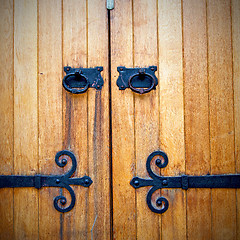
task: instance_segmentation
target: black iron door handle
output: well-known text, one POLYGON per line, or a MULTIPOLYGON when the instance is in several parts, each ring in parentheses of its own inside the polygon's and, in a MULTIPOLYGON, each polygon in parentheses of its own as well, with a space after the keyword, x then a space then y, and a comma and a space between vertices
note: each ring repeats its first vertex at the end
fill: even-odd
POLYGON ((139 69, 138 73, 134 74, 130 77, 128 82, 129 84, 130 89, 135 92, 141 94, 143 94, 149 92, 156 86, 155 79, 152 75, 145 72, 145 69, 139 69), (133 79, 137 77, 143 81, 148 77, 149 78, 151 82, 151 86, 148 88, 137 88, 132 85, 133 79))
POLYGON ((152 186, 149 191, 147 195, 147 204, 151 211, 158 213, 163 213, 168 210, 169 205, 168 200, 164 197, 160 197, 154 202, 152 201, 152 197, 155 191, 164 188, 181 188, 186 191, 189 188, 240 188, 240 174, 218 175, 193 176, 188 175, 176 176, 160 176, 153 172, 151 168, 154 164, 159 168, 163 168, 167 166, 168 162, 168 157, 164 152, 160 151, 156 151, 151 153, 147 159, 146 166, 147 171, 151 179, 144 179, 137 177, 133 178, 130 183, 135 189, 147 186, 152 186))
POLYGON ((158 86, 158 81, 156 75, 155 77, 155 72, 158 68, 155 66, 151 66, 147 68, 128 68, 120 66, 117 69, 119 73, 119 76, 117 80, 117 86, 118 86, 120 90, 125 90, 126 88, 130 88, 133 92, 141 94, 147 93, 154 89, 156 89, 157 84, 158 86))
POLYGON ((68 91, 75 94, 78 94, 86 92, 89 87, 89 85, 88 78, 84 75, 83 75, 81 70, 79 71, 77 71, 74 73, 67 74, 63 79, 63 87, 68 91), (71 87, 73 81, 78 81, 79 83, 83 82, 83 85, 85 81, 85 86, 81 88, 79 87, 77 88, 71 87))
POLYGON ((76 199, 75 194, 73 190, 69 185, 80 185, 84 187, 89 187, 93 182, 90 177, 86 176, 79 178, 71 178, 75 171, 76 171, 77 163, 75 155, 71 152, 67 150, 63 150, 56 154, 55 159, 56 164, 60 167, 64 167, 68 164, 68 159, 71 159, 72 164, 72 168, 66 173, 62 175, 43 175, 27 176, 23 176, 9 175, 11 176, 1 175, 0 178, 0 188, 4 188, 27 187, 34 187, 38 189, 45 187, 58 187, 65 188, 69 192, 71 197, 71 202, 66 208, 65 206, 67 202, 67 198, 61 195, 54 198, 54 208, 60 212, 68 212, 74 207, 76 199))
POLYGON ((62 84, 65 89, 66 90, 74 94, 81 94, 87 91, 90 87, 98 90, 102 90, 101 89, 103 85, 103 80, 100 73, 103 69, 103 67, 87 68, 72 68, 69 66, 64 67, 64 69, 66 73, 66 75, 63 79, 62 84))

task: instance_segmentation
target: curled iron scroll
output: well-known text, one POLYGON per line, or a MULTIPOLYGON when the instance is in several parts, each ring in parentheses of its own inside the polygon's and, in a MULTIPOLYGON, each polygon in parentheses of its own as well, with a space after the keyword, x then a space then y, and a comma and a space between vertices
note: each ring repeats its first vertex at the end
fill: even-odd
POLYGON ((61 187, 65 188, 69 193, 71 197, 71 201, 69 205, 66 207, 65 206, 67 203, 67 199, 65 196, 61 195, 54 198, 54 207, 60 212, 67 212, 71 210, 74 207, 76 200, 75 194, 73 190, 70 186, 71 184, 74 185, 81 185, 85 187, 89 187, 91 185, 92 181, 90 177, 86 176, 82 178, 71 178, 71 177, 74 173, 76 170, 77 164, 75 155, 71 152, 67 150, 63 150, 63 151, 58 152, 55 157, 55 161, 58 166, 62 168, 66 166, 68 162, 67 158, 60 158, 63 156, 67 156, 71 159, 72 165, 71 169, 68 172, 61 176, 57 176, 55 181, 58 186, 61 187))
MULTIPOLYGON (((152 160, 155 159, 154 164, 159 168, 163 168, 167 166, 168 162, 168 158, 166 154, 162 151, 155 151, 148 156, 146 164, 146 168, 149 175, 152 179, 142 179, 138 177, 134 177, 131 181, 130 183, 134 188, 138 188, 146 186, 152 186, 149 191, 147 195, 146 200, 148 206, 150 210, 156 213, 162 213, 166 212, 169 206, 169 202, 166 198, 161 196, 156 199, 156 201, 152 200, 154 194, 157 190, 161 189, 161 184, 159 180, 160 176, 153 172, 151 165, 152 160)), ((164 184, 164 179, 163 182, 164 184)))

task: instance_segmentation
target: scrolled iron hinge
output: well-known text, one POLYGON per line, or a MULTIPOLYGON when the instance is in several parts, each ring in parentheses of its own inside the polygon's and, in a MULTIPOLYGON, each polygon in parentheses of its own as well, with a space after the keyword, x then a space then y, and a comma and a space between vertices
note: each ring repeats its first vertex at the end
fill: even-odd
POLYGON ((67 202, 67 198, 61 195, 54 198, 54 208, 60 212, 68 212, 74 207, 76 199, 75 194, 73 190, 69 185, 80 185, 84 187, 89 187, 93 182, 90 177, 86 176, 79 178, 71 178, 75 171, 76 171, 77 163, 75 155, 70 151, 66 150, 62 150, 56 154, 55 159, 56 164, 60 167, 65 167, 68 162, 68 158, 70 158, 72 162, 72 168, 66 173, 62 175, 45 175, 25 176, 9 175, 11 176, 0 175, 0 188, 5 188, 28 187, 34 187, 38 189, 45 187, 58 187, 65 188, 70 194, 71 198, 71 202, 68 207, 64 207, 67 202))
POLYGON ((147 171, 149 175, 152 179, 143 179, 138 177, 134 177, 130 183, 135 189, 147 186, 152 186, 149 191, 146 198, 147 204, 151 211, 158 213, 163 213, 168 210, 169 205, 168 200, 164 197, 160 197, 154 202, 152 201, 152 197, 155 191, 164 188, 181 188, 186 191, 189 188, 240 188, 240 174, 218 175, 192 176, 191 175, 173 176, 160 176, 154 173, 151 167, 152 163, 156 165, 159 168, 163 168, 167 166, 168 162, 168 158, 166 154, 162 151, 156 151, 151 153, 147 159, 146 166, 147 171))

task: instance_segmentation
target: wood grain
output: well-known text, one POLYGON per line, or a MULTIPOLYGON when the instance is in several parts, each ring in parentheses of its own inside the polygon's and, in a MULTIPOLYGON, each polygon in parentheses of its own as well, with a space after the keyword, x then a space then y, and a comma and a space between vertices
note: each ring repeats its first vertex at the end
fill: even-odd
MULTIPOLYGON (((232 36, 233 58, 233 73, 234 95, 234 114, 235 134, 235 150, 236 172, 240 174, 240 94, 239 96, 240 88, 240 1, 236 0, 233 0, 232 3, 231 14, 232 12, 232 36)), ((237 239, 240 239, 240 191, 238 188, 237 191, 237 239)))
POLYGON ((89 166, 89 174, 93 180, 93 184, 89 190, 88 220, 88 238, 89 240, 92 227, 93 239, 110 239, 110 188, 110 180, 109 176, 110 172, 109 137, 109 91, 108 48, 108 18, 105 4, 105 0, 92 0, 88 2, 87 10, 88 22, 88 67, 104 66, 102 74, 104 81, 104 85, 102 90, 89 89, 88 96, 88 142, 89 152, 88 156, 89 166), (96 217, 97 216, 96 222, 93 229, 93 224, 96 217))
MULTIPOLYGON (((0 174, 5 175, 9 175, 13 173, 13 108, 13 86, 14 88, 13 81, 13 0, 5 1, 1 0, 0 3, 0 23, 1 21, 0 30, 0 60, 1 64, 0 69, 1 73, 0 84, 0 127, 0 159, 1 163, 0 174)), ((13 239, 13 189, 0 189, 0 200, 1 204, 0 209, 1 220, 0 229, 0 239, 13 239)))
POLYGON ((132 2, 129 0, 125 1, 117 0, 115 2, 115 7, 111 12, 111 60, 112 103, 112 151, 113 187, 113 239, 135 239, 137 234, 136 223, 136 209, 135 190, 130 186, 129 182, 136 173, 135 151, 134 132, 134 109, 133 94, 130 89, 120 91, 116 85, 116 81, 118 77, 117 67, 120 66, 133 67, 133 43, 132 20, 132 2))
MULTIPOLYGON (((57 0, 52 1, 42 0, 39 3, 39 32, 38 63, 39 61, 38 72, 39 79, 38 83, 39 103, 39 170, 41 174, 58 175, 63 171, 56 165, 54 158, 56 153, 62 149, 62 86, 61 82, 62 78, 62 9, 61 2, 57 0)), ((39 239, 60 239, 60 213, 54 208, 52 199, 61 194, 58 188, 44 188, 40 190, 39 223, 39 239)))
MULTIPOLYGON (((88 92, 81 94, 72 94, 63 90, 63 132, 64 148, 73 151, 77 159, 77 169, 75 173, 75 177, 82 177, 89 174, 88 153, 89 150, 88 145, 88 92)), ((85 1, 75 0, 63 0, 63 66, 80 67, 87 67, 87 7, 85 1)), ((87 239, 88 231, 88 205, 89 199, 88 195, 89 189, 79 186, 73 187, 76 197, 76 203, 74 208, 68 213, 64 214, 63 220, 62 239, 87 239)))
MULTIPOLYGON (((158 26, 159 48, 159 52, 160 104, 160 148, 165 151, 169 158, 169 162, 167 167, 161 171, 163 175, 178 175, 185 172, 184 120, 183 84, 183 77, 182 42, 182 26, 181 5, 181 1, 172 1, 160 0, 158 3, 158 26)), ((172 204, 167 212, 162 215, 162 239, 186 239, 186 216, 185 193, 181 190, 162 190, 162 196, 167 196, 172 204), (173 217, 176 211, 179 213, 177 217, 173 217), (174 195, 174 201, 170 200, 174 195)))
MULTIPOLYGON (((31 175, 35 175, 38 171, 38 110, 37 99, 38 95, 37 90, 37 10, 37 0, 21 0, 14 3, 14 174, 31 175)), ((32 187, 27 189, 14 189, 14 239, 38 239, 38 191, 32 187)))
MULTIPOLYGON (((206 0, 198 1, 183 0, 183 22, 184 56, 184 88, 185 110, 186 157, 186 173, 190 175, 205 175, 210 173, 210 154, 209 131, 209 124, 208 91, 207 64, 207 37, 206 14, 206 0)), ((189 189, 187 193, 187 227, 188 239, 211 239, 211 193, 210 189, 189 189)))
MULTIPOLYGON (((231 32, 231 28, 230 1, 216 1, 212 0, 207 2, 208 43, 208 62, 209 72, 208 70, 209 80, 210 134, 211 166, 211 174, 230 173, 235 173, 234 145, 234 130, 233 107, 233 93, 232 70, 232 55, 231 32)), ((212 189, 212 239, 236 239, 236 190, 232 189, 212 189)))
MULTIPOLYGON (((136 165, 136 175, 143 178, 148 178, 149 176, 146 169, 146 161, 149 154, 159 149, 159 95, 158 88, 149 93, 141 95, 133 93, 134 99, 135 127, 135 143, 136 165)), ((133 2, 133 35, 134 33, 133 49, 134 67, 146 67, 154 65, 157 65, 158 52, 156 51, 157 47, 157 2, 154 0, 150 1, 146 0, 140 0, 142 1, 133 2)), ((146 203, 146 196, 149 188, 142 188, 136 190, 137 210, 137 232, 136 239, 159 239, 160 235, 161 223, 158 215, 150 211, 146 203)))

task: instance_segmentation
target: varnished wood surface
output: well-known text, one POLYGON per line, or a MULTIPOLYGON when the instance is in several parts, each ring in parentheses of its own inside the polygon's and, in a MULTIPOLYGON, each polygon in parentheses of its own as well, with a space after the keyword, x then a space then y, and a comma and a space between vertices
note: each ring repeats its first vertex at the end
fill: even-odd
MULTIPOLYGON (((208 37, 208 65, 209 87, 209 109, 210 131, 211 170, 211 174, 235 173, 234 145, 233 95, 232 68, 232 54, 231 31, 231 10, 230 1, 208 1, 207 9, 208 37)), ((236 189, 212 189, 212 239, 232 239, 236 238, 236 189), (221 208, 224 203, 225 207, 221 208)))
MULTIPOLYGON (((88 122, 87 118, 88 110, 88 93, 75 95, 67 92, 63 88, 63 136, 64 148, 73 151, 76 155, 78 164, 75 176, 80 177, 85 175, 89 175, 88 162, 88 122)), ((63 1, 63 61, 63 66, 70 66, 75 68, 80 67, 87 67, 87 4, 83 1, 63 1), (79 9, 81 9, 81 13, 79 16, 79 9)), ((76 205, 72 211, 62 216, 63 220, 61 233, 63 239, 80 239, 80 235, 82 239, 87 239, 87 228, 88 224, 87 221, 88 217, 87 213, 89 197, 88 194, 88 189, 77 186, 73 188, 76 195, 76 205)))
POLYGON ((87 10, 88 18, 88 67, 103 66, 103 71, 101 74, 104 80, 104 85, 101 91, 93 89, 89 89, 88 100, 88 145, 89 149, 88 153, 89 165, 89 174, 95 184, 89 190, 89 200, 87 212, 88 220, 88 239, 90 239, 92 230, 92 238, 105 240, 110 239, 110 210, 110 166, 109 135, 109 82, 108 59, 108 17, 104 0, 92 0, 88 2, 87 10), (95 218, 96 221, 93 227, 93 225, 95 218))
MULTIPOLYGON (((37 33, 38 29, 37 20, 37 0, 27 0, 14 1, 14 169, 13 174, 34 175, 38 173, 38 116, 38 95, 37 72, 37 33)), ((38 198, 39 192, 33 188, 28 189, 14 189, 14 239, 34 239, 38 238, 38 209, 39 205, 38 198)))
POLYGON ((196 175, 240 173, 239 135, 240 101, 239 97, 240 29, 240 0, 125 0, 115 0, 115 7, 110 12, 109 26, 105 0, 52 0, 7 0, 0 2, 0 57, 1 61, 0 94, 0 158, 1 164, 0 173, 4 175, 19 174, 25 175, 46 174, 62 174, 70 167, 71 163, 62 170, 54 162, 55 153, 64 149, 73 151, 77 159, 76 177, 89 176, 94 180, 89 189, 78 186, 73 187, 76 195, 76 206, 68 213, 62 214, 56 211, 53 205, 53 198, 63 193, 69 198, 67 191, 54 188, 44 188, 39 191, 33 188, 0 189, 0 212, 1 216, 0 239, 91 239, 91 233, 95 239, 240 239, 240 192, 234 189, 164 189, 155 193, 168 198, 170 208, 162 215, 152 213, 146 203, 147 187, 135 190, 129 183, 133 176, 149 178, 146 168, 146 159, 151 152, 161 149, 169 156, 169 165, 158 173, 164 176, 172 176, 184 174, 196 175), (103 66, 104 86, 100 92, 90 88, 85 94, 75 95, 66 92, 62 87, 63 68, 66 64, 75 67, 88 67, 103 66), (159 83, 155 90, 141 96, 128 89, 120 91, 116 85, 118 66, 135 67, 146 67, 156 64, 159 83), (110 43, 107 35, 110 27, 110 43), (95 218, 96 222, 91 232, 95 218))
MULTIPOLYGON (((61 174, 62 170, 54 161, 55 154, 62 149, 62 86, 61 86, 62 70, 62 14, 61 10, 62 6, 58 0, 49 2, 45 0, 38 3, 38 84, 38 88, 39 128, 39 174, 61 174), (51 24, 47 24, 50 20, 51 24)), ((56 211, 51 202, 55 197, 60 195, 59 189, 55 188, 43 188, 39 194, 39 239, 60 239, 61 235, 60 213, 56 211)))
MULTIPOLYGON (((0 106, 0 127, 0 161, 1 163, 0 174, 13 174, 13 146, 14 148, 13 141, 14 143, 13 135, 14 127, 13 123, 14 113, 14 88, 13 65, 13 0, 6 1, 2 0, 0 3, 1 4, 0 11, 0 43, 0 60, 1 64, 0 66, 0 70, 2 74, 0 80, 0 106)), ((0 232, 0 239, 13 238, 13 189, 0 189, 0 213, 1 217, 0 232)))
POLYGON ((129 238, 144 239, 237 239, 239 216, 236 211, 236 191, 231 189, 227 190, 191 189, 187 191, 168 189, 162 190, 160 194, 169 199, 169 210, 160 217, 158 227, 146 204, 146 194, 149 188, 128 191, 126 176, 137 175, 141 177, 148 177, 145 166, 146 158, 151 152, 146 152, 158 147, 169 155, 169 163, 166 169, 161 170, 161 175, 178 175, 185 174, 198 175, 226 173, 233 173, 238 161, 238 102, 238 64, 239 23, 237 14, 239 8, 238 1, 232 2, 232 14, 230 10, 230 1, 162 1, 138 1, 126 2, 118 6, 118 0, 115 8, 111 13, 112 43, 112 65, 113 149, 113 223, 115 239, 129 238), (156 64, 154 58, 157 53, 157 58, 159 82, 159 117, 154 118, 155 111, 158 106, 154 106, 154 97, 148 105, 153 106, 149 114, 145 107, 148 100, 154 93, 139 96, 128 89, 119 93, 115 84, 118 74, 115 70, 117 66, 147 66, 156 64), (120 212, 117 206, 126 204, 127 198, 129 204, 120 212), (129 144, 133 144, 127 155, 122 155, 124 150, 129 148, 129 144), (119 133, 128 138, 128 142, 122 142, 119 133), (158 139, 154 140, 154 130, 160 132, 158 139), (150 135, 152 137, 151 146, 146 147, 150 135), (155 33, 158 33, 157 48, 155 48, 155 33), (154 119, 160 123, 150 122, 148 119, 154 119), (129 175, 129 163, 133 168, 129 175), (132 117, 131 107, 135 109, 132 117), (151 10, 151 18, 147 15, 151 10), (132 221, 136 218, 136 226, 132 221), (136 105, 141 102, 141 108, 136 105), (132 158, 132 148, 135 152, 132 158), (155 51, 150 54, 152 47, 155 51), (226 208, 222 207, 225 202, 226 208), (135 199, 135 209, 133 207, 135 199))
MULTIPOLYGON (((207 50, 206 1, 199 1, 185 0, 183 3, 183 16, 184 62, 184 75, 185 119, 186 154, 186 173, 192 175, 205 175, 210 173, 210 152, 209 131, 208 83, 208 67, 207 50)), ((187 193, 187 235, 188 239, 211 239, 211 189, 190 189, 187 193)))
MULTIPOLYGON (((233 0, 232 3, 231 9, 232 23, 232 40, 233 62, 233 76, 234 98, 234 123, 235 129, 234 127, 235 133, 235 153, 236 169, 236 173, 240 173, 240 93, 239 95, 240 89, 240 47, 239 43, 240 37, 240 29, 239 25, 240 21, 240 1, 238 0, 233 0)), ((237 196, 236 194, 237 202, 237 235, 237 239, 240 239, 240 191, 238 188, 237 191, 237 196)))
MULTIPOLYGON (((108 53, 108 39, 107 12, 103 1, 88 2, 79 0, 67 1, 23 1, 6 1, 1 4, 1 63, 4 67, 1 79, 1 123, 3 127, 1 132, 1 165, 1 174, 20 174, 24 175, 47 174, 63 174, 70 166, 70 161, 64 170, 57 166, 54 160, 55 154, 59 151, 65 149, 73 151, 77 159, 77 168, 74 177, 90 176, 95 183, 92 189, 79 186, 73 188, 76 195, 76 205, 70 213, 60 214, 53 206, 53 199, 62 193, 58 188, 44 188, 39 191, 33 188, 23 189, 1 189, 1 239, 91 239, 91 231, 95 217, 98 216, 93 231, 94 239, 110 239, 110 213, 109 142, 108 53), (101 92, 90 88, 87 93, 77 96, 66 92, 62 87, 63 67, 67 65, 74 67, 88 67, 103 66, 104 70, 102 74, 105 83, 101 92), (101 35, 101 40, 96 43, 95 38, 101 35)), ((67 191, 62 191, 66 196, 70 200, 67 191)))
MULTIPOLYGON (((151 91, 151 92, 142 96, 138 94, 133 94, 134 100, 134 111, 135 147, 136 175, 142 177, 148 177, 148 174, 146 170, 146 160, 149 154, 150 153, 159 148, 159 91, 151 91)), ((157 32, 154 31, 157 24, 157 12, 156 10, 157 2, 153 0, 151 5, 149 5, 148 0, 142 0, 133 3, 133 36, 134 34, 133 43, 133 66, 135 67, 142 66, 157 65, 158 54, 157 47, 157 32)), ((148 207, 146 204, 146 196, 148 188, 136 190, 137 212, 137 239, 155 239, 159 238, 161 232, 159 221, 160 217, 152 212, 146 215, 146 211, 148 211, 148 207)))
POLYGON ((136 207, 136 194, 130 185, 129 182, 136 173, 135 151, 134 146, 135 146, 134 115, 134 99, 133 94, 129 91, 119 91, 116 85, 116 81, 119 74, 117 71, 117 66, 122 66, 133 67, 133 54, 132 3, 130 0, 125 1, 115 0, 115 8, 111 13, 111 65, 112 73, 111 71, 112 95, 112 147, 113 193, 113 239, 135 239, 137 232, 137 215, 135 205, 136 207))
MULTIPOLYGON (((164 151, 169 157, 169 162, 167 167, 161 170, 162 175, 177 175, 185 173, 185 147, 184 124, 184 106, 183 83, 182 35, 181 1, 171 1, 163 0, 158 2, 158 33, 159 37, 158 41, 159 47, 159 85, 160 97, 159 101, 160 105, 160 149, 164 151)), ((162 196, 166 196, 169 201, 170 206, 169 210, 162 217, 162 239, 182 239, 186 238, 186 197, 185 192, 179 189, 166 190, 162 190, 162 196)))

